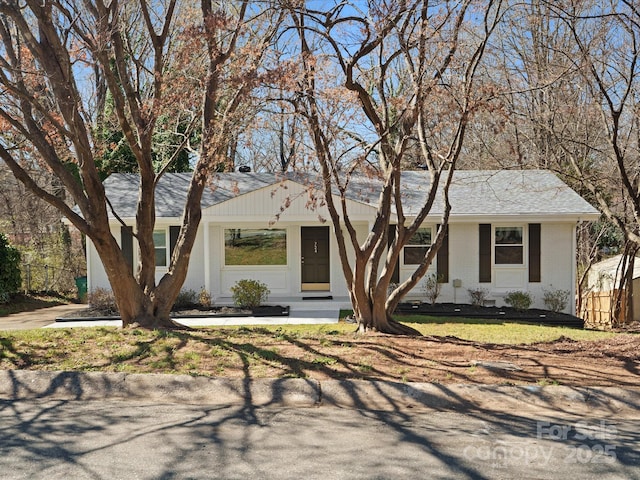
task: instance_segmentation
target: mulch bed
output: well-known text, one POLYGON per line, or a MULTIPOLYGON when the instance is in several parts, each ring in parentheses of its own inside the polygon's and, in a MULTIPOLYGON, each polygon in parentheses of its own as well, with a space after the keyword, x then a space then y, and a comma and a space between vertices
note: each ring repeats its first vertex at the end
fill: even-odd
POLYGON ((489 307, 466 304, 440 303, 433 304, 420 302, 399 304, 396 310, 397 314, 416 314, 443 317, 483 318, 495 320, 505 319, 511 321, 557 326, 564 326, 578 328, 584 328, 584 320, 569 314, 538 309, 519 310, 509 307, 489 307))
POLYGON ((217 316, 226 317, 246 317, 251 316, 256 317, 289 316, 290 310, 288 306, 272 305, 265 305, 250 309, 243 309, 225 306, 208 308, 200 307, 189 309, 179 310, 172 313, 172 317, 176 318, 213 317, 217 316))
MULTIPOLYGON (((199 318, 222 317, 270 317, 289 316, 290 310, 288 306, 272 305, 265 305, 250 309, 244 309, 226 306, 219 306, 206 308, 197 306, 176 310, 171 313, 172 318, 199 318)), ((86 320, 118 320, 121 318, 117 315, 109 315, 102 311, 92 308, 88 308, 83 310, 74 312, 69 316, 55 318, 57 322, 83 321, 86 320)))

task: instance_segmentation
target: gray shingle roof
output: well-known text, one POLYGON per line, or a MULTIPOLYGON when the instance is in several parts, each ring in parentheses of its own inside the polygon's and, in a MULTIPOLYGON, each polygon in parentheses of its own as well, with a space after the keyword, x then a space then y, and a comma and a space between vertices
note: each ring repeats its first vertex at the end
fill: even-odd
MULTIPOLYGON (((450 201, 452 205, 452 216, 479 215, 499 216, 504 215, 560 215, 593 216, 599 212, 551 172, 542 170, 495 171, 461 170, 455 172, 450 191, 450 201)), ((306 183, 313 177, 306 175, 262 173, 234 173, 217 173, 212 180, 212 186, 205 189, 202 200, 203 209, 268 186, 273 185, 285 179, 306 183)), ((181 217, 191 173, 164 174, 156 187, 156 211, 157 217, 181 217)), ((118 214, 125 219, 135 217, 138 187, 138 176, 134 174, 112 174, 104 183, 107 195, 118 214)), ((429 183, 429 176, 427 171, 408 171, 401 174, 405 213, 410 216, 416 213, 425 199, 429 183)), ((377 205, 379 180, 366 177, 352 178, 348 196, 351 200, 372 205, 377 205)), ((432 212, 437 215, 442 212, 442 200, 439 194, 432 212)))
MULTIPOLYGON (((455 172, 450 190, 450 202, 452 206, 452 215, 560 215, 565 214, 588 215, 596 215, 600 213, 549 170, 530 170, 468 171, 460 170, 455 172)), ((410 213, 415 213, 424 199, 428 185, 426 172, 411 172, 403 172, 402 182, 407 198, 405 202, 410 213)), ((442 212, 442 202, 439 194, 433 211, 442 212)))
MULTIPOLYGON (((212 186, 204 190, 201 203, 203 209, 223 202, 236 197, 281 181, 281 177, 268 173, 226 173, 213 175, 212 186)), ((155 195, 157 217, 178 217, 182 215, 192 173, 166 173, 157 184, 155 195)), ((109 176, 104 182, 105 191, 115 210, 122 218, 135 218, 139 176, 135 174, 123 174, 117 173, 109 176)))

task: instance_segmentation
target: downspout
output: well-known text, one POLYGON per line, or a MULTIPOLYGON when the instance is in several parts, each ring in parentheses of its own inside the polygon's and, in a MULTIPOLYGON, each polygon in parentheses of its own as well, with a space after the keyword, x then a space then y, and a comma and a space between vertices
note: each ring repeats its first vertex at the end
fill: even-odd
POLYGON ((577 292, 577 260, 578 262, 577 253, 577 230, 580 220, 578 220, 575 224, 572 229, 572 252, 571 256, 572 260, 571 269, 571 294, 570 298, 572 298, 574 302, 571 302, 571 309, 570 313, 576 317, 577 292))

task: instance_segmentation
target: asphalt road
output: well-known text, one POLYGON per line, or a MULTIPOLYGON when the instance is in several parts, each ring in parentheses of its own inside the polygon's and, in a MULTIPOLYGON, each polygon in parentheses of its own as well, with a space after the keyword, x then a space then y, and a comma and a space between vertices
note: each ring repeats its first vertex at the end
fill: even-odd
POLYGON ((562 416, 542 414, 438 411, 379 412, 337 407, 253 407, 249 405, 205 406, 111 400, 105 401, 29 400, 0 400, 0 478, 5 479, 271 479, 499 479, 640 479, 640 420, 614 417, 596 418, 562 416))

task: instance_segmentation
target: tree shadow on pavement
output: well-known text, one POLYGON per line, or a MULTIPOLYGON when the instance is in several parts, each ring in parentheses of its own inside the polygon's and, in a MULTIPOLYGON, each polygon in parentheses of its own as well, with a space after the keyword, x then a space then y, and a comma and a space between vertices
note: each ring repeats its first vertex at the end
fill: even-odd
MULTIPOLYGON (((433 385, 426 391, 413 385, 389 382, 339 382, 326 392, 321 381, 319 406, 295 407, 283 406, 281 386, 274 382, 264 394, 272 401, 254 401, 254 380, 248 375, 242 380, 244 399, 236 404, 216 405, 194 401, 175 402, 141 397, 129 399, 107 397, 103 400, 61 400, 56 398, 63 385, 79 399, 86 397, 81 374, 68 373, 55 376, 31 398, 0 400, 0 470, 5 478, 209 478, 497 478, 559 478, 563 474, 577 478, 600 473, 606 478, 632 478, 640 461, 638 423, 620 418, 604 404, 587 414, 571 408, 543 409, 538 403, 540 392, 514 394, 513 390, 496 388, 485 392, 496 408, 481 403, 453 386, 433 385), (374 394, 379 405, 371 404, 374 394)), ((31 388, 14 375, 14 392, 31 388)), ((623 396, 613 398, 619 404, 629 401, 623 396)), ((115 390, 120 384, 119 379, 108 386, 115 390)), ((572 389, 576 395, 584 395, 584 389, 572 389)), ((167 381, 168 398, 173 384, 167 381)))

